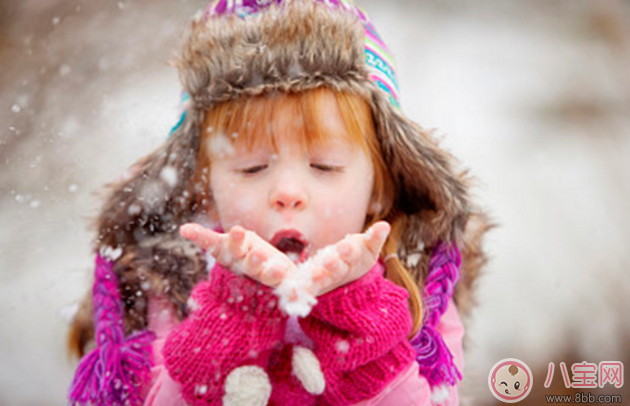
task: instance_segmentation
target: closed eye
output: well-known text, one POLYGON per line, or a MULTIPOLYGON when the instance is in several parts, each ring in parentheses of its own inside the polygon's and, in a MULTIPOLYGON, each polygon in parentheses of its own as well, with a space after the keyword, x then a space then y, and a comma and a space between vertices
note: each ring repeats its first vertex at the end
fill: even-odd
POLYGON ((342 171, 343 167, 339 166, 323 164, 316 163, 312 163, 311 162, 310 167, 319 171, 326 172, 338 172, 342 171))
POLYGON ((244 174, 255 174, 260 172, 264 170, 269 166, 267 165, 257 165, 253 166, 241 169, 238 171, 244 174))
POLYGON ((499 384, 505 385, 507 388, 508 384, 504 381, 503 381, 499 384))

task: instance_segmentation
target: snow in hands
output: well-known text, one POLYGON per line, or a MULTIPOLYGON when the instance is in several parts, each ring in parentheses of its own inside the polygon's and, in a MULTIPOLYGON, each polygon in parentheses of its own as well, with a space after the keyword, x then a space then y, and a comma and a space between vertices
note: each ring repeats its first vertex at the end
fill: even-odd
POLYGON ((252 278, 263 284, 272 288, 277 296, 280 309, 290 316, 306 317, 317 302, 316 297, 360 278, 369 271, 377 260, 390 230, 390 225, 382 220, 372 225, 365 233, 349 234, 339 241, 320 249, 313 255, 309 255, 310 247, 309 241, 297 230, 293 229, 280 230, 267 241, 254 232, 247 230, 240 226, 233 226, 228 233, 217 232, 197 224, 185 224, 180 229, 181 235, 197 244, 223 266, 235 272, 252 278))

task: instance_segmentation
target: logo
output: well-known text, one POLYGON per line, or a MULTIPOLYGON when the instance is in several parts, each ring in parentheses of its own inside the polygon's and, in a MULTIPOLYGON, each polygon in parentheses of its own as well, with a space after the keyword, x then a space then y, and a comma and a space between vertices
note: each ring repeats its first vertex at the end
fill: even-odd
POLYGON ((533 383, 533 376, 529 367, 523 362, 517 359, 511 358, 507 358, 496 363, 491 370, 488 377, 488 382, 490 390, 497 399, 505 403, 516 403, 526 398, 530 393, 533 383))

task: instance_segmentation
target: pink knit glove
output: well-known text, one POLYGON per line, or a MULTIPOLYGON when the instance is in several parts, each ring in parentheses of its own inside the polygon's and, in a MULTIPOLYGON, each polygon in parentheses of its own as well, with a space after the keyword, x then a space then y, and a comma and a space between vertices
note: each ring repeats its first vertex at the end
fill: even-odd
POLYGON ((383 266, 378 262, 366 275, 352 283, 319 297, 318 302, 308 317, 300 321, 302 329, 315 343, 314 351, 320 362, 326 381, 326 389, 322 396, 329 405, 349 405, 375 396, 386 388, 388 384, 413 363, 415 353, 407 338, 412 326, 412 322, 408 307, 408 291, 383 278, 383 266))
POLYGON ((172 378, 180 384, 184 398, 190 405, 221 405, 224 392, 225 379, 232 370, 243 365, 256 365, 266 369, 271 351, 283 338, 287 318, 278 310, 275 294, 269 288, 244 276, 238 276, 217 264, 212 270, 209 281, 201 282, 196 286, 191 295, 193 310, 189 317, 171 332, 167 339, 163 352, 166 366, 172 378))

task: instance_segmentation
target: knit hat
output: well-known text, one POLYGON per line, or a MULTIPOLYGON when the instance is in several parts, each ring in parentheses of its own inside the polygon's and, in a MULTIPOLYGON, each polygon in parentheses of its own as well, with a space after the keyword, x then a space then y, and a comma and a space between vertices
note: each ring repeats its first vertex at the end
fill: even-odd
MULTIPOLYGON (((137 162, 130 176, 110 186, 111 192, 98 219, 97 249, 104 247, 122 248, 124 254, 111 265, 120 282, 120 290, 125 306, 125 326, 127 332, 146 327, 146 303, 141 299, 151 294, 167 295, 181 319, 186 316, 185 303, 194 284, 205 276, 205 263, 200 250, 181 238, 177 232, 180 225, 193 220, 204 210, 199 206, 201 187, 193 182, 201 140, 202 125, 207 111, 221 103, 243 97, 263 95, 274 92, 300 92, 323 87, 360 96, 370 105, 381 153, 394 187, 394 210, 403 221, 398 256, 420 285, 424 285, 433 251, 444 242, 459 247, 463 260, 460 283, 463 297, 468 301, 468 290, 479 268, 485 261, 480 245, 482 235, 489 227, 484 215, 474 210, 468 196, 468 180, 465 173, 456 172, 454 158, 440 147, 432 135, 404 115, 400 105, 394 64, 388 50, 365 13, 348 0, 216 0, 195 18, 185 39, 181 53, 175 62, 183 88, 184 112, 163 146, 137 162)), ((90 321, 76 319, 78 330, 91 331, 90 321)), ((85 344, 90 334, 79 334, 81 346, 85 344)))

